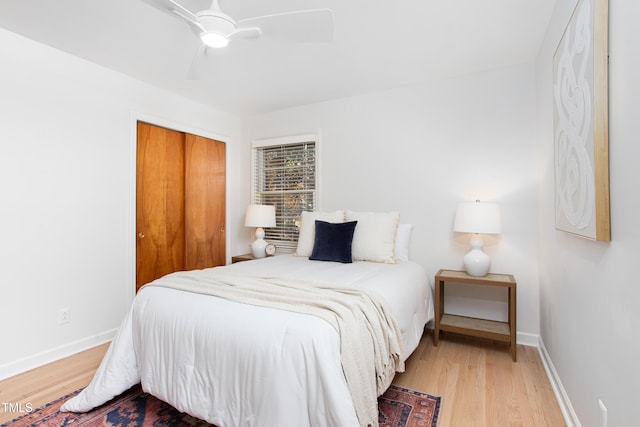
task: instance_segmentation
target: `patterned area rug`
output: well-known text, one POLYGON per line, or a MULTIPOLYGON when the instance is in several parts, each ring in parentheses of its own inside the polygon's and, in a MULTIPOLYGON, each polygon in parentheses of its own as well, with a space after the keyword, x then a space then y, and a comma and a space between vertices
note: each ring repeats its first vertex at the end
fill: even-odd
MULTIPOLYGON (((180 412, 168 404, 142 391, 141 387, 137 385, 104 405, 88 413, 82 414, 58 412, 60 407, 64 401, 77 394, 79 390, 56 400, 27 414, 2 425, 6 426, 25 427, 29 426, 48 427, 78 426, 87 427, 103 427, 192 426, 213 426, 203 421, 180 412)), ((441 403, 441 398, 393 385, 378 399, 379 407, 379 419, 380 427, 437 427, 441 403)))

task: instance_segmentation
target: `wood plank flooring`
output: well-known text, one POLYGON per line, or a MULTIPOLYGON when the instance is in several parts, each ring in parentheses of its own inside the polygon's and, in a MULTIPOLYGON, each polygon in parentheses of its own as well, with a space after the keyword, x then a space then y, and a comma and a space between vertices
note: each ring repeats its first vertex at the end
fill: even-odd
POLYGON ((108 347, 107 343, 29 371, 19 375, 0 381, 0 423, 3 423, 23 414, 9 410, 8 404, 19 404, 23 411, 27 409, 27 403, 34 409, 78 389, 86 386, 93 376, 108 347))
POLYGON ((405 373, 395 375, 395 384, 443 397, 439 427, 463 427, 536 426, 561 427, 566 425, 561 411, 539 356, 537 348, 518 345, 518 362, 513 362, 508 344, 476 338, 464 337, 450 333, 442 334, 437 348, 433 346, 431 333, 425 333, 418 348, 407 361, 405 373))
MULTIPOLYGON (((408 360, 405 372, 396 376, 395 384, 443 397, 439 427, 462 427, 539 426, 559 427, 566 425, 536 348, 518 345, 518 362, 514 363, 507 345, 480 339, 463 337, 452 334, 443 334, 437 347, 433 346, 431 332, 426 332, 416 350, 408 360)), ((106 344, 0 382, 0 424, 21 415, 4 410, 2 403, 20 403, 23 409, 28 402, 35 408, 88 384, 107 348, 106 344)))

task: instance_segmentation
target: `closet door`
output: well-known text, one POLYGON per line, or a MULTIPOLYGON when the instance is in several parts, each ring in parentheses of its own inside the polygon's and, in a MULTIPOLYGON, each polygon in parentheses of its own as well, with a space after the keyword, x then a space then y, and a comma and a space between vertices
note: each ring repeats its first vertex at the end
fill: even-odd
POLYGON ((185 270, 200 269, 215 266, 224 265, 226 261, 225 214, 225 181, 226 177, 225 164, 225 143, 198 136, 186 134, 185 139, 185 270))
POLYGON ((222 265, 226 263, 225 210, 226 167, 225 146, 222 142, 139 122, 137 128, 137 146, 136 231, 137 235, 136 254, 136 289, 157 278, 175 271, 198 269, 222 265))
POLYGON ((166 274, 184 269, 185 251, 185 196, 185 180, 184 157, 185 137, 183 133, 139 122, 137 128, 137 165, 136 212, 137 241, 136 246, 136 290, 143 285, 166 274))

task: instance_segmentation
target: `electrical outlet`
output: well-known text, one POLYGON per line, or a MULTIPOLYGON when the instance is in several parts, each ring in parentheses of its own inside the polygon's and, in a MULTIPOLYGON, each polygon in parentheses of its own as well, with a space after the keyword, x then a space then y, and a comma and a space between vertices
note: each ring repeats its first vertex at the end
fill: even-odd
POLYGON ((601 422, 600 425, 602 427, 607 427, 607 422, 608 424, 607 417, 607 409, 602 400, 597 401, 599 404, 601 416, 600 417, 601 422))
POLYGON ((59 310, 59 314, 58 323, 61 324, 65 324, 70 322, 70 310, 67 306, 66 308, 62 308, 59 310))

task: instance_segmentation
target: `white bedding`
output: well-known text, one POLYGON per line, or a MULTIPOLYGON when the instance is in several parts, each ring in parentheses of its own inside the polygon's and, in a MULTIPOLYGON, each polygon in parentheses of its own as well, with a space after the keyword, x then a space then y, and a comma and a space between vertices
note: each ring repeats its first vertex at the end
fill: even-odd
MULTIPOLYGON (((340 362, 340 339, 335 329, 324 320, 310 315, 238 303, 214 297, 159 287, 146 287, 140 291, 91 384, 75 398, 65 403, 62 410, 87 411, 103 403, 141 381, 144 390, 188 413, 222 427, 239 426, 357 426, 358 422, 340 362)), ((404 342, 403 361, 416 349, 426 323, 434 316, 431 292, 424 269, 415 263, 384 264, 360 262, 350 264, 310 261, 306 258, 283 255, 219 268, 235 273, 320 281, 369 290, 379 295, 394 314, 404 342)))

